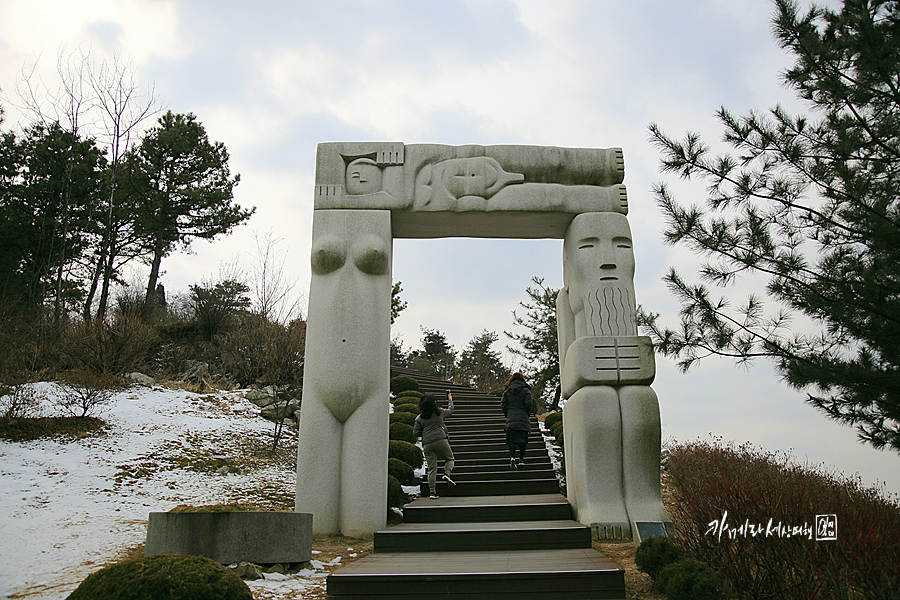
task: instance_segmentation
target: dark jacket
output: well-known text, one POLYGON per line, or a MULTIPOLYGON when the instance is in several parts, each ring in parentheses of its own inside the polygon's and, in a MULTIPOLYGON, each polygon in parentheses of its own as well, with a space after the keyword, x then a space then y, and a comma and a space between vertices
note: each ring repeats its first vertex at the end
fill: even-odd
POLYGON ((503 394, 501 402, 501 408, 506 418, 505 430, 517 430, 531 432, 531 426, 530 417, 532 413, 532 396, 530 387, 523 381, 516 379, 511 382, 506 388, 503 394))
POLYGON ((415 437, 422 437, 422 441, 423 445, 445 438, 449 438, 443 420, 446 417, 452 415, 454 407, 453 402, 451 397, 446 408, 437 408, 432 414, 431 418, 425 419, 421 414, 416 417, 413 428, 415 437))

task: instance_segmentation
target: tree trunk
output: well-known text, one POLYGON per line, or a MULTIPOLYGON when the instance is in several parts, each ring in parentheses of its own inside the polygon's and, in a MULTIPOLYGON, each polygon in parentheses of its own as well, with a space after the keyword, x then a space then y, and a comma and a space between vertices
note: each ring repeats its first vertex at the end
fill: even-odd
POLYGON ((143 318, 144 322, 149 322, 153 315, 155 305, 156 289, 160 268, 163 251, 161 243, 157 242, 154 248, 154 257, 152 263, 145 296, 143 312, 143 318))

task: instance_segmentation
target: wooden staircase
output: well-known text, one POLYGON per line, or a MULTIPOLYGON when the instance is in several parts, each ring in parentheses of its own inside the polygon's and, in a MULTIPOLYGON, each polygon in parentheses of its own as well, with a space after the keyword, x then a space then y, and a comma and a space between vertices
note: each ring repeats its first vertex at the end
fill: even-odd
POLYGON ((461 598, 477 600, 625 599, 624 570, 591 548, 591 529, 573 520, 571 506, 562 494, 535 417, 523 468, 512 469, 505 441, 504 421, 499 398, 393 366, 391 376, 408 375, 419 381, 421 391, 443 396, 446 389, 452 390, 455 413, 445 421, 456 460, 453 476, 457 486, 450 486, 438 478, 438 499, 429 499, 427 483, 422 482, 421 497, 404 507, 404 523, 375 533, 373 553, 339 569, 327 577, 327 592, 332 598, 422 600, 429 598, 461 598))

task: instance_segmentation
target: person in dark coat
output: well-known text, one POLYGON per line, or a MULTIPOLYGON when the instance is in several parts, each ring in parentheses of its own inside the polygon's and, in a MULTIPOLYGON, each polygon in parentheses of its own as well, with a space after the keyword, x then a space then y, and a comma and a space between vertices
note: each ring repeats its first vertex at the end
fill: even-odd
POLYGON ((506 440, 510 453, 510 465, 513 470, 524 464, 525 451, 531 428, 532 400, 531 387, 526 383, 523 374, 517 371, 509 378, 502 396, 501 408, 506 418, 505 430, 506 434, 506 440), (519 452, 519 458, 514 457, 517 448, 519 452))

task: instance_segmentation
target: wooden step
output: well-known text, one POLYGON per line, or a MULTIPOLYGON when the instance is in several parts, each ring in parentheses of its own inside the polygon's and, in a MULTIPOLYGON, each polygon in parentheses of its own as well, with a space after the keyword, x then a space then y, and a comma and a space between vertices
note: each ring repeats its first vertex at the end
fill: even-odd
POLYGON ((591 548, 574 549, 408 553, 374 553, 347 565, 328 577, 326 590, 329 597, 353 600, 380 598, 396 600, 425 600, 435 598, 454 598, 472 600, 558 600, 563 599, 586 600, 625 600, 624 571, 613 562, 591 548))
POLYGON ((418 523, 402 523, 374 534, 374 552, 432 552, 480 550, 489 551, 532 549, 591 548, 591 531, 589 527, 570 519, 564 520, 478 522, 418 523))
POLYGON ((563 495, 558 494, 467 497, 443 497, 433 500, 426 497, 419 498, 403 507, 403 521, 409 523, 469 522, 556 520, 565 520, 572 519, 571 506, 563 495))
MULTIPOLYGON (((560 493, 560 487, 559 480, 555 478, 541 479, 503 480, 496 480, 469 482, 460 482, 455 486, 451 486, 438 478, 436 486, 436 491, 439 496, 449 496, 453 497, 468 496, 514 495, 560 493)), ((420 484, 420 496, 429 496, 430 492, 427 481, 420 484)))
MULTIPOLYGON (((454 468, 453 473, 488 472, 497 472, 508 471, 513 472, 510 465, 508 456, 506 459, 496 460, 490 462, 457 460, 454 468)), ((547 456, 539 457, 530 457, 526 452, 526 460, 525 464, 519 466, 515 471, 548 471, 551 475, 554 471, 552 464, 547 456)))
POLYGON ((457 484, 468 482, 483 481, 502 481, 517 480, 546 479, 555 478, 555 473, 547 470, 524 470, 520 471, 511 469, 494 471, 490 470, 471 472, 453 470, 452 477, 457 484))

